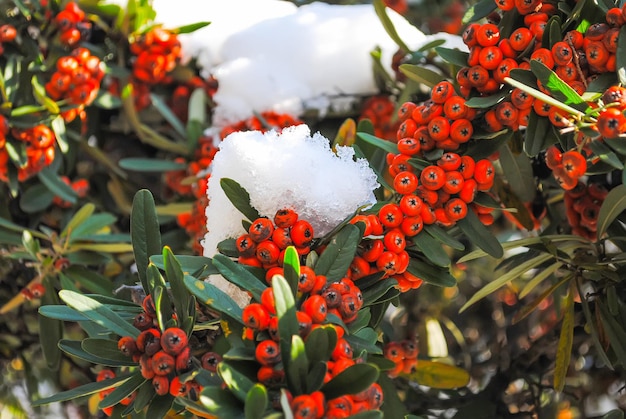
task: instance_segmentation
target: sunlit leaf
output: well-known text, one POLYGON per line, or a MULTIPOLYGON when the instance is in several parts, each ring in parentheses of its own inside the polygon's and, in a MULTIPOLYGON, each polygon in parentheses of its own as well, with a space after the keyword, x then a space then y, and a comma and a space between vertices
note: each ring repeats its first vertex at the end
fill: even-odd
POLYGON ((573 346, 574 329, 575 325, 574 316, 574 293, 570 291, 566 297, 563 307, 563 320, 561 326, 561 331, 558 346, 556 353, 556 362, 554 376, 554 387, 557 392, 562 392, 565 386, 565 382, 570 363, 573 346))
POLYGON ((219 362, 217 369, 218 373, 226 386, 237 398, 245 403, 247 394, 254 384, 249 378, 234 368, 227 362, 219 362))
POLYGON ((538 285, 555 272, 565 263, 558 261, 553 264, 547 267, 540 272, 536 275, 520 290, 519 294, 519 298, 522 299, 527 295, 538 285))
POLYGON ((184 170, 187 168, 187 164, 169 160, 164 160, 148 158, 132 158, 124 158, 119 161, 119 164, 122 169, 140 172, 154 172, 158 173, 172 171, 184 170))
POLYGON ((244 411, 245 415, 245 419, 259 419, 263 418, 269 403, 268 394, 267 390, 264 385, 260 383, 256 383, 250 388, 246 397, 244 411))
POLYGON ((190 276, 185 275, 184 282, 191 293, 197 297, 200 302, 236 320, 242 324, 242 310, 233 300, 229 295, 222 291, 212 284, 202 281, 190 276))
POLYGON ((464 387, 469 383, 470 376, 467 370, 451 365, 434 361, 419 359, 415 368, 415 371, 410 374, 401 374, 419 384, 438 389, 452 389, 464 387))
POLYGON ((87 220, 91 217, 95 210, 95 205, 92 203, 87 203, 79 209, 65 226, 61 233, 61 237, 65 237, 81 224, 87 220))
POLYGON ((96 323, 104 327, 120 336, 129 336, 136 338, 140 332, 132 325, 123 319, 116 313, 104 305, 91 298, 69 290, 61 290, 59 293, 60 298, 69 306, 79 311, 96 323))
POLYGON ((477 21, 487 16, 495 10, 496 10, 496 6, 495 2, 488 0, 481 0, 471 6, 466 12, 463 18, 463 22, 464 24, 477 21))

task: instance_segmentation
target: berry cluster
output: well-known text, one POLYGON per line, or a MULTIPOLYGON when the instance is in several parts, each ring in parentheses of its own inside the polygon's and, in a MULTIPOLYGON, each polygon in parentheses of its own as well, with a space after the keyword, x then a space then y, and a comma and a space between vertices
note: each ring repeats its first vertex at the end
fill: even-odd
POLYGON ((246 265, 262 267, 266 270, 278 266, 282 262, 285 249, 292 244, 301 256, 310 253, 310 246, 314 237, 314 230, 310 223, 305 220, 298 219, 298 215, 294 210, 286 208, 277 211, 273 221, 264 217, 254 220, 250 226, 247 233, 240 236, 236 239, 236 247, 239 254, 239 262, 246 265))
POLYGON ((20 182, 25 180, 36 174, 51 163, 55 157, 55 145, 56 137, 53 131, 48 127, 44 125, 37 125, 33 127, 21 129, 15 128, 9 129, 8 120, 0 115, 0 181, 8 182, 8 174, 9 154, 4 144, 9 136, 22 144, 25 148, 26 161, 17 169, 17 177, 20 182))
POLYGON ((76 106, 62 114, 66 122, 72 121, 86 106, 90 105, 97 96, 104 73, 100 59, 96 56, 92 55, 88 49, 80 47, 73 50, 70 55, 61 57, 56 61, 56 69, 45 86, 47 94, 54 100, 59 100, 68 99, 71 104, 76 106))
POLYGON ((260 114, 227 126, 221 129, 220 134, 220 138, 223 139, 231 133, 241 131, 260 131, 264 132, 273 129, 279 131, 287 127, 301 124, 301 121, 288 114, 283 114, 272 111, 267 111, 260 114))
POLYGON ((372 96, 364 102, 359 119, 366 119, 370 120, 374 128, 374 134, 379 138, 390 140, 394 140, 400 122, 393 119, 395 107, 389 96, 384 95, 372 96))
MULTIPOLYGON (((305 341, 313 329, 321 327, 332 327, 337 335, 337 342, 326 364, 327 370, 324 380, 325 383, 341 372, 358 362, 350 344, 345 338, 343 328, 335 324, 327 323, 327 315, 332 314, 338 317, 346 324, 353 322, 363 304, 362 293, 352 280, 343 277, 340 281, 328 283, 326 276, 316 274, 310 267, 302 266, 298 286, 298 293, 301 304, 296 313, 299 326, 299 334, 305 341)), ((276 305, 272 288, 266 288, 261 295, 260 302, 249 303, 243 310, 242 318, 246 328, 244 336, 255 343, 255 357, 260 366, 256 378, 270 389, 279 388, 285 384, 285 376, 281 361, 279 339, 278 318, 276 314, 276 305)), ((365 410, 378 409, 382 403, 382 391, 376 383, 360 394, 325 401, 323 394, 319 391, 294 397, 290 403, 295 418, 341 418, 365 410)), ((266 278, 270 283, 274 275, 282 273, 282 268, 276 267, 268 270, 266 278)))
POLYGON ((570 150, 562 153, 557 146, 551 146, 546 151, 546 164, 552 171, 554 177, 560 186, 564 189, 569 191, 575 188, 578 184, 579 178, 583 176, 587 169, 587 160, 581 153, 576 150, 570 150))
POLYGON ((384 356, 395 364, 394 368, 388 371, 389 377, 394 378, 402 373, 409 374, 414 371, 418 361, 417 358, 419 352, 416 341, 406 339, 402 341, 391 341, 384 345, 383 352, 384 356))
POLYGON ((85 12, 81 9, 77 3, 71 1, 66 4, 65 8, 58 13, 54 18, 54 22, 59 30, 59 39, 62 44, 73 49, 82 40, 88 39, 91 31, 91 23, 86 18, 85 12))
POLYGON ((9 24, 0 25, 0 56, 2 56, 4 52, 3 44, 13 42, 17 36, 17 30, 13 25, 9 24))
POLYGON ((575 187, 565 192, 564 201, 567 219, 571 227, 573 233, 593 241, 597 240, 597 219, 600 208, 608 192, 606 188, 601 185, 594 183, 590 183, 586 185, 579 181, 575 187))
POLYGON ((144 311, 136 316, 134 324, 141 332, 137 338, 126 336, 118 339, 118 347, 121 352, 130 357, 139 364, 142 376, 147 380, 151 380, 157 395, 171 394, 175 396, 186 395, 190 391, 198 391, 199 385, 192 380, 184 382, 180 381, 180 375, 191 369, 191 349, 188 344, 188 337, 184 330, 177 327, 169 327, 162 331, 155 325, 156 312, 151 296, 146 296, 142 304, 144 311))
POLYGON ((456 93, 453 84, 448 81, 442 81, 432 88, 431 99, 418 105, 409 101, 402 105, 398 113, 398 118, 401 122, 396 136, 400 152, 404 154, 413 155, 435 149, 441 149, 447 151, 453 151, 458 149, 460 145, 469 141, 474 133, 474 128, 472 122, 476 115, 476 110, 465 105, 466 99, 456 93))

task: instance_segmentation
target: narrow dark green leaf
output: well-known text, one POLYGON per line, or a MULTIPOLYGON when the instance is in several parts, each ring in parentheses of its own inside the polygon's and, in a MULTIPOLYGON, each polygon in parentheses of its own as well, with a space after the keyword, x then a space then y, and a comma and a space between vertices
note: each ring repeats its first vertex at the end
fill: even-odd
POLYGON ((195 22, 191 24, 184 25, 170 30, 172 33, 179 34, 184 34, 191 33, 197 30, 207 26, 212 22, 206 21, 202 21, 200 22, 195 22))
POLYGON ((416 82, 423 84, 428 87, 432 88, 438 83, 446 79, 442 74, 421 66, 412 64, 401 64, 399 68, 401 73, 405 75, 410 79, 416 82))
POLYGON ((624 165, 615 153, 601 141, 591 141, 589 144, 591 149, 593 153, 597 156, 605 163, 611 166, 616 169, 620 170, 624 170, 624 165))
POLYGON ((63 182, 56 172, 49 166, 43 169, 37 174, 39 181, 43 184, 55 195, 66 201, 70 202, 72 204, 76 203, 77 197, 76 193, 70 186, 63 182))
POLYGON ((597 236, 602 237, 611 223, 626 209, 626 185, 621 184, 611 190, 603 202, 599 211, 597 221, 597 236))
POLYGON ((587 296, 583 294, 579 281, 577 279, 576 284, 580 297, 587 326, 589 328, 590 334, 599 358, 604 364, 608 368, 612 370, 614 369, 612 364, 607 355, 604 347, 600 341, 596 319, 592 315, 587 296))
POLYGON ((440 58, 449 63, 461 67, 466 67, 468 61, 469 53, 455 49, 448 48, 444 47, 436 47, 435 50, 440 58))
POLYGON ((370 306, 379 302, 379 299, 385 295, 389 290, 393 288, 397 285, 397 281, 391 277, 387 279, 378 281, 377 283, 372 286, 362 290, 363 300, 363 307, 370 306))
POLYGON ((109 394, 98 404, 99 408, 103 408, 116 405, 131 394, 147 381, 138 371, 126 381, 119 386, 118 386, 109 394))
POLYGON ((189 312, 189 308, 188 306, 190 294, 184 283, 184 275, 181 264, 168 246, 164 246, 163 251, 163 256, 165 267, 166 276, 172 293, 173 303, 177 314, 182 317, 181 322, 181 327, 185 330, 190 329, 191 325, 183 324, 188 317, 183 315, 189 312))
POLYGON ((385 416, 389 418, 406 418, 408 412, 404 404, 398 395, 398 392, 392 380, 388 376, 387 374, 380 374, 377 382, 380 385, 384 395, 384 402, 381 409, 385 416))
POLYGON ((372 329, 368 327, 360 330, 357 333, 345 336, 345 338, 350 344, 355 354, 365 351, 369 354, 383 354, 382 350, 376 343, 378 336, 377 332, 372 329))
POLYGON ((556 354, 556 362, 554 374, 554 387, 557 392, 562 392, 565 386, 565 382, 570 363, 573 346, 574 328, 575 324, 574 317, 574 300, 573 292, 570 291, 567 296, 563 308, 563 317, 559 341, 556 354))
POLYGON ((259 419, 263 418, 269 403, 269 400, 267 390, 263 384, 255 383, 250 389, 246 397, 244 408, 245 415, 245 419, 259 419))
POLYGON ((206 410, 220 418, 236 418, 242 415, 242 407, 240 402, 231 391, 211 386, 203 389, 199 397, 199 401, 206 410))
POLYGON ((114 285, 110 279, 100 274, 92 269, 87 268, 83 266, 78 266, 74 265, 64 271, 65 275, 73 281, 85 289, 91 292, 106 295, 112 295, 114 285))
POLYGON ((611 411, 602 416, 601 419, 624 419, 625 415, 624 411, 620 410, 611 410, 611 411))
POLYGON ((500 148, 500 160, 502 169, 509 182, 512 191, 522 202, 529 202, 533 200, 536 194, 536 184, 533 172, 532 162, 524 152, 515 155, 508 144, 500 148))
POLYGON ((603 327, 611 347, 617 359, 622 366, 626 365, 626 332, 624 329, 623 324, 610 314, 607 307, 601 302, 597 302, 596 307, 599 312, 602 322, 603 327))
POLYGON ((223 361, 218 364, 217 371, 227 387, 240 401, 245 402, 247 393, 248 393, 254 384, 249 378, 234 368, 227 362, 223 361))
POLYGON ((58 346, 63 352, 94 364, 115 367, 126 367, 137 366, 137 362, 133 362, 131 358, 127 357, 123 360, 114 360, 92 354, 85 351, 82 347, 82 341, 77 341, 62 339, 58 342, 58 346))
POLYGON ((78 311, 64 305, 43 305, 39 307, 38 311, 40 315, 58 320, 75 322, 88 320, 88 318, 78 311))
POLYGON ((456 279, 447 271, 429 264, 426 262, 415 258, 411 258, 407 270, 410 273, 418 277, 424 281, 430 284, 442 287, 452 287, 456 285, 456 279))
POLYGON ((479 96, 473 97, 465 102, 466 106, 473 108, 481 109, 490 108, 494 106, 503 100, 510 93, 509 89, 504 89, 493 95, 483 97, 479 96))
POLYGON ((231 297, 213 285, 190 276, 185 275, 184 282, 191 293, 196 296, 201 303, 211 307, 221 313, 223 313, 236 320, 242 324, 242 309, 235 303, 231 297))
POLYGON ((503 257, 503 250, 501 245, 497 239, 480 221, 473 211, 468 211, 466 217, 458 221, 457 224, 469 240, 481 249, 493 257, 498 258, 503 257))
POLYGON ((259 218, 258 211, 250 205, 250 197, 247 191, 238 183, 235 180, 227 178, 222 178, 220 181, 220 185, 226 195, 230 201, 249 221, 253 221, 259 218))
POLYGON ((52 203, 54 195, 44 184, 37 184, 33 185, 24 191, 20 196, 19 203, 22 210, 27 213, 33 213, 41 211, 49 207, 52 203))
POLYGON ((424 231, 443 244, 447 245, 453 249, 461 251, 465 250, 465 246, 460 241, 453 237, 440 227, 434 224, 424 226, 424 231))
MULTIPOLYGON (((180 264, 184 273, 188 275, 194 275, 201 272, 203 277, 213 274, 220 273, 217 269, 213 267, 211 258, 193 255, 174 255, 180 264)), ((162 255, 154 255, 150 257, 150 262, 151 262, 161 269, 165 269, 164 261, 162 255)))
POLYGON ((65 391, 57 393, 49 397, 43 398, 32 402, 33 406, 39 406, 57 402, 67 401, 99 392, 100 391, 116 387, 127 381, 135 375, 133 374, 128 374, 126 375, 122 375, 111 379, 107 379, 99 382, 93 382, 65 391))
POLYGON ((261 293, 268 287, 242 265, 235 262, 231 259, 221 254, 216 254, 212 260, 213 266, 230 282, 251 293, 254 299, 260 303, 261 293))
POLYGON ((381 0, 374 0, 373 3, 375 12, 388 35, 398 46, 401 50, 407 53, 411 51, 411 50, 404 42, 400 37, 388 15, 387 14, 385 3, 381 0))
POLYGON ((155 419, 164 419, 172 407, 175 398, 169 394, 168 394, 164 396, 158 396, 154 397, 148 406, 146 413, 146 418, 155 419))
POLYGON ((329 281, 337 281, 344 277, 355 256, 357 248, 361 238, 361 232, 358 227, 352 224, 346 224, 331 240, 315 265, 316 274, 321 275, 326 275, 329 281))
POLYGON ((329 360, 337 342, 337 335, 334 327, 326 326, 328 327, 319 327, 312 330, 307 337, 305 344, 306 354, 311 364, 318 362, 325 362, 329 360))
MULTIPOLYGON (((47 365, 50 370, 57 371, 60 366, 62 354, 57 344, 61 340, 63 333, 63 323, 59 320, 43 316, 39 316, 39 329, 41 332, 39 336, 42 349, 47 365)), ((42 282, 46 291, 41 299, 42 305, 59 305, 59 300, 56 291, 48 279, 42 282)))
POLYGON ((91 298, 69 290, 61 290, 59 293, 60 298, 69 306, 79 311, 96 323, 121 336, 131 336, 135 338, 140 334, 139 330, 129 323, 124 320, 120 316, 104 305, 91 298))
POLYGON ((450 265, 451 261, 445 250, 441 245, 442 244, 429 234, 419 234, 414 236, 412 240, 416 247, 423 253, 426 258, 436 265, 443 267, 446 267, 450 265))
POLYGON ((152 172, 159 173, 163 172, 184 170, 188 166, 185 164, 170 160, 166 160, 147 158, 132 158, 124 158, 119 161, 119 166, 124 169, 139 172, 152 172))
POLYGON ((137 395, 135 398, 133 405, 133 410, 137 413, 143 410, 150 402, 156 395, 154 388, 151 381, 147 381, 141 385, 137 391, 137 395))
POLYGON ((379 375, 379 369, 373 365, 365 363, 353 365, 335 376, 327 383, 321 389, 327 399, 331 399, 348 394, 355 394, 365 390, 376 381, 379 375))
POLYGON ((396 144, 374 136, 374 135, 364 132, 357 132, 357 137, 364 141, 377 147, 389 153, 398 154, 399 152, 396 144))
MULTIPOLYGON (((81 344, 81 348, 86 352, 94 356, 110 360, 116 362, 127 363, 130 361, 132 364, 132 359, 122 353, 118 348, 118 340, 112 340, 96 338, 85 338, 81 344)), ((135 366, 138 363, 134 363, 135 366)))
POLYGON ((181 121, 174 113, 162 98, 158 95, 154 93, 150 93, 150 98, 152 104, 155 108, 161 115, 172 127, 178 135, 182 138, 186 138, 186 129, 181 121))
POLYGON ((310 393, 318 390, 322 387, 328 368, 326 367, 329 365, 325 362, 311 362, 311 367, 307 377, 307 391, 310 393))
POLYGON ((146 274, 150 256, 161 253, 161 242, 160 229, 156 212, 154 199, 150 191, 144 189, 137 192, 134 197, 132 206, 130 227, 132 244, 139 277, 145 291, 148 292, 147 278, 146 274))

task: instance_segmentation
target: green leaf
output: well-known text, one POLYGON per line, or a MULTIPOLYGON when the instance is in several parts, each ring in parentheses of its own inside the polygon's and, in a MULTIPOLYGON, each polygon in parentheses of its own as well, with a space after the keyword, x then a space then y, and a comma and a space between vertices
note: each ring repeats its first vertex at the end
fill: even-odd
POLYGON ((205 387, 198 398, 203 407, 210 412, 220 418, 236 418, 240 416, 242 411, 240 402, 230 390, 224 390, 218 387, 205 387))
POLYGON ((119 386, 118 386, 109 394, 103 399, 99 402, 98 407, 101 409, 107 407, 114 406, 127 397, 131 394, 147 381, 143 376, 142 376, 140 372, 136 372, 133 376, 119 386))
POLYGON ((283 261, 283 271, 285 279, 289 285, 293 295, 296 296, 298 291, 299 281, 301 273, 300 267, 299 256, 294 246, 289 246, 285 249, 285 253, 283 261))
POLYGON ((87 338, 82 341, 81 346, 84 351, 92 355, 117 362, 125 362, 132 361, 129 357, 123 354, 118 348, 118 341, 114 340, 95 338, 87 338))
POLYGON ((612 349, 619 362, 622 366, 626 365, 626 332, 624 329, 623 324, 610 314, 607 307, 601 302, 597 302, 596 307, 599 312, 601 318, 604 331, 612 349))
POLYGON ((132 245, 138 274, 145 292, 148 292, 147 277, 147 270, 150 255, 161 254, 161 241, 160 230, 155 207, 154 199, 150 191, 143 189, 135 194, 133 202, 130 220, 130 226, 132 245))
POLYGON ((90 214, 90 217, 74 227, 72 231, 69 235, 71 243, 84 237, 96 234, 113 224, 117 221, 117 217, 109 213, 90 214))
POLYGON ((476 302, 490 294, 531 269, 533 269, 553 258, 552 254, 542 253, 537 256, 525 262, 518 265, 513 268, 489 283, 479 290, 461 307, 460 312, 462 312, 476 302))
MULTIPOLYGON (((285 278, 279 275, 275 275, 272 280, 272 286, 274 294, 276 309, 276 313, 278 317, 278 330, 280 338, 279 344, 285 370, 285 375, 289 381, 292 374, 290 370, 292 366, 288 357, 291 352, 291 348, 292 344, 291 337, 299 334, 299 325, 296 313, 295 301, 290 287, 285 278)), ((294 385, 294 383, 289 384, 294 385)))
POLYGON ((335 376, 321 388, 327 400, 348 394, 356 394, 365 390, 378 379, 379 371, 377 367, 371 364, 366 363, 354 364, 335 376))
POLYGON ((247 394, 244 407, 245 419, 260 419, 264 417, 264 414, 267 409, 269 403, 268 392, 264 385, 260 383, 255 383, 250 389, 247 394))
POLYGON ((73 400, 80 397, 97 393, 101 391, 116 387, 122 384, 134 376, 134 374, 129 374, 123 375, 114 378, 103 380, 99 382, 91 382, 69 390, 57 393, 49 397, 43 398, 32 402, 33 406, 39 406, 52 403, 73 400))
POLYGON ((378 383, 383 391, 384 397, 384 402, 381 409, 386 418, 406 418, 408 412, 404 404, 398 395, 398 392, 393 381, 385 374, 379 374, 378 383))
POLYGON ((260 217, 257 210, 250 205, 250 197, 247 191, 238 183, 235 180, 227 178, 222 178, 220 181, 220 185, 226 195, 232 204, 251 222, 260 217))
POLYGON ((41 211, 49 207, 52 203, 54 195, 45 185, 39 183, 28 187, 20 196, 19 203, 22 210, 27 213, 33 213, 41 211))
POLYGON ((597 156, 605 163, 611 166, 616 169, 620 170, 624 170, 624 165, 615 153, 601 141, 591 141, 589 144, 591 149, 593 153, 597 156))
POLYGON ((624 411, 620 410, 612 410, 601 417, 601 419, 624 419, 625 415, 624 416, 624 411))
POLYGON ((212 22, 206 21, 201 21, 199 22, 195 22, 191 24, 184 25, 173 29, 170 29, 170 32, 176 34, 184 34, 191 33, 197 30, 207 26, 212 22))
POLYGON ((445 80, 445 77, 441 74, 427 68, 412 64, 401 64, 399 67, 400 72, 407 76, 410 79, 414 81, 425 85, 431 88, 441 81, 445 80))
POLYGON ((463 18, 463 23, 466 24, 471 22, 475 22, 487 16, 495 10, 496 10, 496 6, 495 2, 488 0, 480 0, 469 8, 465 14, 463 18))
POLYGON ((622 26, 619 33, 618 40, 618 45, 616 55, 616 63, 617 73, 619 80, 622 85, 626 84, 626 26, 622 26))
POLYGON ((559 269, 565 263, 558 261, 544 269, 539 273, 532 278, 520 291, 518 297, 521 299, 527 295, 539 284, 559 269))
POLYGON ((163 172, 185 170, 188 166, 185 164, 170 160, 166 160, 147 158, 124 158, 119 161, 119 166, 123 168, 123 169, 140 172, 152 172, 159 173, 163 172))
POLYGON ((362 140, 379 148, 389 153, 398 154, 399 152, 395 143, 382 139, 375 137, 375 136, 365 132, 357 132, 357 136, 362 140))
POLYGON ((73 230, 86 221, 91 217, 95 210, 95 205, 91 203, 87 203, 79 209, 69 221, 62 231, 61 233, 61 237, 65 237, 69 235, 73 230))
POLYGON ((177 134, 182 138, 186 138, 186 129, 181 121, 174 113, 162 98, 158 95, 154 93, 150 93, 150 98, 152 104, 155 108, 161 115, 172 127, 177 134))
POLYGON ((411 258, 407 270, 410 273, 418 277, 427 283, 442 287, 451 287, 456 286, 456 280, 448 271, 432 265, 426 262, 416 258, 411 258))
POLYGON ((309 367, 309 361, 308 361, 304 342, 298 334, 291 336, 291 350, 287 359, 283 358, 283 364, 287 363, 289 366, 285 369, 287 382, 294 395, 298 395, 309 392, 307 388, 307 378, 309 367))
POLYGON ((453 249, 461 251, 465 250, 464 244, 455 238, 453 237, 440 227, 435 224, 425 225, 423 230, 429 234, 434 238, 443 244, 447 245, 453 249))
POLYGON ((445 250, 435 238, 429 234, 419 234, 411 238, 416 247, 423 253, 425 257, 437 266, 445 267, 450 265, 451 261, 445 250))
MULTIPOLYGON (((176 258, 181 265, 184 274, 205 277, 209 275, 220 273, 217 269, 213 267, 211 258, 193 255, 175 255, 176 258), (194 275, 198 273, 202 275, 194 275)), ((150 262, 151 262, 161 269, 166 269, 162 255, 154 255, 150 257, 150 262)))
POLYGON ((412 50, 406 45, 397 32, 387 13, 385 3, 381 0, 374 0, 373 3, 375 12, 388 35, 398 46, 401 50, 408 53, 412 50))
POLYGON ((457 221, 457 224, 468 239, 478 247, 497 259, 503 256, 503 250, 501 245, 497 239, 480 221, 473 211, 468 211, 466 217, 457 221))
POLYGON ((70 186, 63 182, 54 170, 49 165, 40 171, 37 175, 40 182, 46 186, 50 192, 64 200, 69 202, 72 204, 76 203, 77 197, 76 193, 70 186))
POLYGON ((331 240, 315 265, 315 272, 319 275, 326 275, 329 282, 337 281, 345 276, 354 258, 359 243, 361 238, 361 232, 358 227, 352 224, 346 224, 331 240))
MULTIPOLYGON (((372 286, 362 290, 363 300, 363 307, 371 306, 380 302, 379 299, 387 294, 389 290, 394 288, 397 284, 396 280, 392 278, 387 278, 387 279, 379 281, 372 286)), ((357 285, 359 284, 357 280, 357 285)))
MULTIPOLYGON (((565 103, 575 99, 567 97, 567 99, 563 101, 558 100, 547 94, 542 92, 541 91, 522 82, 517 80, 518 73, 512 70, 509 77, 505 77, 505 82, 515 87, 520 89, 534 97, 540 100, 558 108, 572 115, 579 117, 583 117, 584 113, 573 107, 565 103)), ((544 65, 535 60, 531 60, 531 64, 534 62, 544 65)), ((554 81, 551 81, 552 85, 556 85, 554 81)), ((558 78, 558 76, 554 75, 558 78)))
POLYGON ((349 416, 348 418, 351 419, 382 419, 384 418, 384 414, 382 411, 376 410, 366 410, 349 416))
POLYGON ((137 391, 137 395, 135 398, 133 405, 133 409, 137 414, 141 411, 149 404, 156 394, 153 385, 151 381, 147 381, 142 385, 141 385, 137 391))
POLYGON ((338 340, 336 331, 335 331, 334 327, 328 326, 322 326, 312 330, 307 337, 305 344, 306 355, 312 365, 318 362, 325 362, 329 360, 338 340))
POLYGON ((39 307, 38 311, 40 315, 58 320, 75 322, 88 320, 88 318, 78 311, 64 305, 43 305, 39 307))
POLYGON ((464 387, 469 383, 470 377, 469 373, 465 370, 455 366, 434 361, 420 359, 417 363, 415 371, 410 374, 400 374, 419 384, 438 389, 452 389, 464 387))
POLYGON ((61 339, 58 343, 58 347, 64 352, 68 354, 84 360, 94 364, 115 367, 128 367, 137 366, 137 362, 134 362, 130 357, 123 357, 125 359, 115 360, 95 355, 86 351, 82 347, 82 342, 64 339, 61 339))
POLYGON ((35 239, 32 235, 29 230, 24 230, 22 234, 22 245, 27 252, 32 256, 34 260, 38 260, 40 249, 40 245, 39 241, 35 239))
POLYGON ((597 237, 602 237, 611 223, 626 209, 626 185, 620 184, 610 191, 603 202, 599 211, 597 221, 597 237))
POLYGON ((554 387, 557 392, 562 392, 565 386, 565 382, 570 363, 571 355, 573 347, 573 342, 575 321, 574 302, 574 294, 571 290, 566 297, 563 309, 563 318, 558 346, 556 354, 556 362, 554 376, 554 387))
POLYGON ((59 149, 65 154, 69 151, 69 139, 66 130, 65 122, 62 116, 59 115, 51 121, 50 125, 55 135, 57 144, 59 145, 59 149))
POLYGON ((217 371, 227 387, 237 398, 243 402, 246 402, 246 396, 254 384, 250 379, 235 369, 228 362, 224 361, 218 364, 217 371))
POLYGON ((509 89, 504 89, 493 95, 483 97, 479 96, 473 97, 466 101, 465 105, 472 108, 483 109, 489 108, 493 107, 500 102, 506 97, 508 96, 510 92, 509 89))
POLYGON ((469 53, 455 49, 448 48, 444 47, 435 47, 435 50, 440 58, 449 63, 461 67, 466 67, 468 62, 469 53))
POLYGON ((536 156, 543 150, 558 141, 553 134, 552 126, 548 118, 540 117, 532 110, 531 111, 524 141, 524 149, 529 156, 536 156))
POLYGON ((112 295, 114 285, 109 278, 106 277, 91 269, 81 266, 74 265, 65 270, 64 273, 67 277, 87 290, 96 293, 104 295, 112 295))
POLYGON ((216 254, 212 260, 213 266, 230 282, 251 293, 253 297, 257 302, 261 302, 261 294, 267 287, 266 285, 242 265, 235 262, 231 259, 221 254, 216 254))
POLYGON ((120 317, 120 316, 104 305, 91 298, 69 290, 61 290, 59 293, 60 298, 69 306, 79 311, 91 320, 114 333, 120 336, 131 336, 136 339, 140 331, 120 317))
POLYGON ((57 103, 49 97, 47 95, 44 86, 40 84, 38 80, 36 75, 32 75, 31 82, 32 87, 33 95, 37 102, 46 108, 46 110, 52 114, 60 114, 60 109, 57 103))
MULTIPOLYGON (((59 369, 61 361, 61 351, 59 350, 58 343, 61 339, 63 334, 63 325, 60 320, 39 316, 39 330, 43 332, 39 334, 39 338, 47 365, 50 370, 56 371, 59 369)), ((54 305, 59 303, 56 291, 48 279, 42 282, 46 291, 41 300, 42 305, 54 305)))
MULTIPOLYGON (((548 297, 557 289, 565 283, 572 279, 572 275, 567 275, 552 285, 537 296, 534 300, 520 308, 515 314, 511 320, 511 324, 516 324, 527 316, 533 311, 548 297)), ((560 261, 556 263, 562 264, 560 261)))
POLYGON ((172 251, 168 246, 164 246, 163 251, 163 256, 165 267, 166 276, 172 293, 173 303, 177 314, 183 318, 178 320, 181 321, 181 326, 185 331, 189 333, 194 325, 185 323, 188 317, 184 315, 190 311, 190 309, 188 305, 190 294, 184 283, 184 274, 181 265, 172 251))
POLYGON ((508 143, 506 146, 500 148, 500 160, 502 169, 513 193, 523 202, 529 202, 533 200, 536 194, 536 184, 531 161, 525 153, 514 154, 508 143))
POLYGON ((206 124, 207 106, 207 95, 204 88, 198 88, 193 90, 189 98, 188 113, 188 119, 186 128, 188 148, 190 150, 196 150, 199 139, 202 135, 206 124))
POLYGON ((171 408, 175 398, 169 394, 162 396, 154 397, 148 406, 145 417, 153 419, 162 419, 166 417, 171 408))
POLYGON ((200 302, 236 320, 242 324, 242 310, 233 300, 230 296, 213 285, 190 276, 185 275, 184 282, 190 292, 198 298, 200 302))

